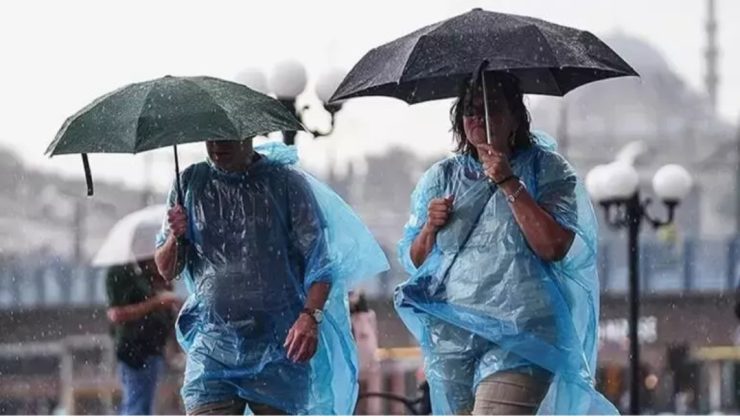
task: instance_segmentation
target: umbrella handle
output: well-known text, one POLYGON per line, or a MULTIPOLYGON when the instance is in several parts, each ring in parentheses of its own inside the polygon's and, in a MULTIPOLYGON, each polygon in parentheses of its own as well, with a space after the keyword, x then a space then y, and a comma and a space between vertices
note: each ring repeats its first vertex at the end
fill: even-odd
POLYGON ((81 155, 85 174, 85 178, 87 187, 87 196, 92 196, 94 191, 92 177, 88 157, 86 153, 82 153, 81 155))
POLYGON ((183 196, 182 192, 180 176, 179 161, 177 149, 177 144, 173 144, 175 167, 176 192, 177 194, 177 204, 183 207, 183 196))

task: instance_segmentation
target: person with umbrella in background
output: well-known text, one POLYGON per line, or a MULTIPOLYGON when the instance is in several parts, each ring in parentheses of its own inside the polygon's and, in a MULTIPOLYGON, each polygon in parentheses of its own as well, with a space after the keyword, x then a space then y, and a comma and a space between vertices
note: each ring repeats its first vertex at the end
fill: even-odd
POLYGON ((347 302, 348 291, 358 282, 388 269, 388 262, 377 242, 351 208, 326 186, 298 168, 296 149, 275 141, 253 147, 253 137, 275 131, 302 129, 295 117, 276 100, 239 84, 209 77, 169 77, 133 84, 101 97, 67 121, 48 150, 51 154, 82 153, 90 194, 93 187, 86 153, 138 152, 171 145, 175 152, 176 175, 167 204, 168 211, 157 236, 155 262, 164 279, 182 278, 190 294, 179 313, 175 334, 186 353, 186 369, 181 393, 187 414, 352 414, 357 398, 357 352, 352 338, 347 302), (208 159, 178 172, 177 144, 205 141, 208 159))
POLYGON ((154 259, 154 246, 155 224, 151 223, 153 217, 160 219, 165 210, 162 205, 129 214, 115 225, 93 260, 93 265, 108 267, 106 275, 106 291, 109 307, 106 314, 110 321, 122 390, 120 415, 151 415, 159 375, 164 367, 164 356, 168 339, 172 334, 176 311, 183 301, 172 291, 171 285, 159 274, 154 259))
POLYGON ((122 386, 121 415, 151 415, 158 377, 164 367, 164 356, 167 340, 174 326, 175 314, 182 302, 159 274, 153 259, 149 259, 122 266, 111 267, 106 275, 106 289, 109 307, 107 315, 112 324, 112 330, 118 366, 118 373, 122 386))
POLYGON ((396 288, 395 303, 399 315, 421 344, 434 414, 612 414, 618 411, 594 388, 597 342, 599 286, 596 267, 597 225, 590 201, 573 168, 557 153, 555 140, 531 129, 523 94, 530 93, 561 96, 580 85, 607 78, 638 74, 594 35, 534 18, 476 10, 428 26, 369 51, 348 74, 333 96, 333 101, 365 96, 392 96, 410 103, 455 97, 450 113, 456 154, 435 164, 422 176, 411 197, 411 214, 398 248, 400 260, 412 277, 396 288))

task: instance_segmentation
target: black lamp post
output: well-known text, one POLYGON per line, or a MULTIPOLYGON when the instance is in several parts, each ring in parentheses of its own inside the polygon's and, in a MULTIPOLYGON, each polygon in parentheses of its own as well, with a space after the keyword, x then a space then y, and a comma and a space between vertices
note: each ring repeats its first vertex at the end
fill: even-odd
POLYGON ((626 228, 628 233, 629 310, 630 407, 629 414, 640 415, 640 355, 638 331, 640 294, 639 263, 639 234, 643 220, 647 222, 655 229, 673 222, 674 218, 675 208, 686 195, 691 187, 692 180, 688 172, 678 165, 665 165, 653 177, 653 187, 656 193, 662 200, 667 209, 667 217, 662 220, 649 215, 648 208, 651 202, 649 198, 642 199, 639 190, 639 177, 637 171, 629 163, 615 162, 608 165, 597 166, 587 176, 586 183, 589 193, 602 207, 606 222, 610 228, 617 229, 626 228))
MULTIPOLYGON (((306 71, 302 64, 294 60, 279 62, 274 68, 268 82, 259 70, 250 69, 243 71, 237 78, 256 90, 274 93, 278 100, 305 125, 304 117, 305 113, 311 107, 307 106, 298 107, 296 99, 305 91, 307 83, 306 71)), ((339 69, 331 69, 320 76, 317 82, 315 92, 321 102, 324 109, 330 116, 330 126, 328 130, 324 131, 315 130, 307 128, 308 132, 315 138, 327 136, 333 132, 335 124, 335 116, 341 110, 342 104, 328 104, 328 101, 336 88, 345 76, 346 72, 339 69)), ((295 145, 296 131, 285 131, 283 134, 285 143, 289 145, 295 145)))

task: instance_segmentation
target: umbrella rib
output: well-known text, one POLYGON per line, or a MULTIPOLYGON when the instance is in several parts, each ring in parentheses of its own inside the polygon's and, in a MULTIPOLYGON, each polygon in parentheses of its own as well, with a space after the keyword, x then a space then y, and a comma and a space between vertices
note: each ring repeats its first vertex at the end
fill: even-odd
POLYGON ((143 113, 144 109, 153 90, 154 85, 150 85, 146 94, 143 99, 136 121, 135 139, 134 140, 133 155, 138 153, 136 141, 139 137, 139 132, 141 125, 141 117, 143 113))
POLYGON ((415 54, 417 45, 428 35, 424 34, 419 37, 416 41, 411 49, 404 65, 400 73, 399 79, 396 85, 399 85, 404 82, 404 75, 409 67, 413 64, 415 64, 418 54, 415 54))
POLYGON ((559 84, 557 75, 555 74, 555 70, 554 68, 550 68, 549 67, 548 72, 552 77, 555 83, 553 84, 556 89, 557 89, 559 96, 565 96, 565 93, 559 84))
MULTIPOLYGON (((183 79, 186 81, 197 87, 200 91, 204 93, 216 104, 220 107, 223 114, 230 123, 231 123, 233 131, 236 133, 241 133, 241 130, 238 130, 236 125, 232 119, 228 112, 223 112, 223 108, 219 102, 208 90, 204 88, 197 82, 188 78, 189 79, 183 79)), ((242 139, 234 139, 237 140, 244 140, 242 139)))
POLYGON ((562 63, 559 61, 558 57, 549 41, 549 39, 543 35, 541 29, 537 26, 533 24, 527 28, 532 28, 536 29, 537 35, 543 39, 544 40, 544 44, 547 48, 550 55, 554 59, 558 66, 558 67, 562 67, 562 63))
MULTIPOLYGON (((112 96, 132 86, 129 84, 99 97, 76 113, 70 117, 66 119, 61 129, 57 133, 54 140, 47 148, 44 154, 50 154, 50 156, 54 156, 56 154, 54 150, 72 123, 76 121, 76 119, 95 108, 112 96)), ((61 154, 68 154, 65 152, 61 154)))
MULTIPOLYGON (((532 24, 544 41, 544 44, 557 64, 559 69, 565 68, 559 60, 557 55, 554 50, 548 38, 541 34, 541 29, 536 25, 532 24)), ((548 68, 548 72, 553 78, 554 82, 553 86, 557 89, 559 96, 564 96, 566 92, 564 92, 560 85, 555 69, 551 67, 552 68, 548 68)))
POLYGON ((430 25, 428 31, 422 35, 419 36, 410 51, 403 68, 400 74, 398 82, 395 82, 397 86, 404 82, 404 75, 409 67, 416 62, 418 54, 416 54, 417 49, 416 48, 422 40, 426 39, 430 33, 439 29, 443 27, 453 19, 451 19, 439 22, 435 25, 430 25))

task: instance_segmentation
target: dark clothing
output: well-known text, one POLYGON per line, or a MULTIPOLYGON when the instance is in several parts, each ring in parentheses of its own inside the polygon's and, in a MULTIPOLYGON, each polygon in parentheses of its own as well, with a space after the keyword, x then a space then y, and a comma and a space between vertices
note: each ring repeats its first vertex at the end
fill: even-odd
POLYGON ((264 404, 254 403, 238 398, 209 404, 200 407, 193 411, 188 413, 189 416, 216 415, 219 416, 243 416, 248 406, 251 412, 256 415, 262 415, 283 416, 287 415, 287 413, 264 404))
POLYGON ((429 383, 425 380, 418 387, 421 395, 421 399, 418 406, 418 415, 432 415, 431 395, 429 383))
MULTIPOLYGON (((134 369, 142 368, 147 358, 154 355, 162 355, 167 337, 172 329, 173 321, 171 313, 165 309, 149 313, 140 319, 113 325, 112 330, 118 359, 134 369)), ((142 302, 153 296, 155 292, 150 276, 140 270, 137 266, 131 265, 113 267, 109 269, 106 279, 106 288, 109 307, 123 306, 142 302)))

